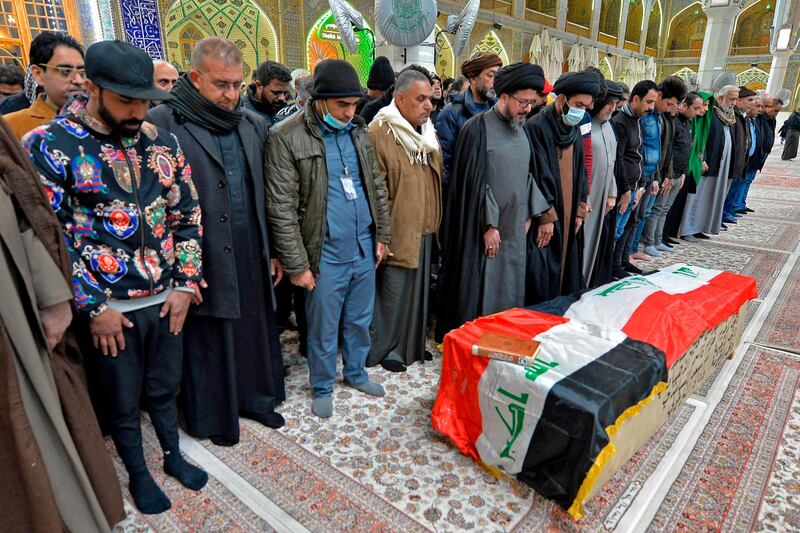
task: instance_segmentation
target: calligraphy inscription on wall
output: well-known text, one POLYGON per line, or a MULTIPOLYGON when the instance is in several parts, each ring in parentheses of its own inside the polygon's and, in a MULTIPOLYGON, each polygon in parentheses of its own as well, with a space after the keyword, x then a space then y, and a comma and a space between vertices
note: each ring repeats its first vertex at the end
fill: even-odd
POLYGON ((152 59, 163 59, 163 54, 160 25, 159 24, 158 8, 156 0, 120 0, 120 4, 126 41, 146 51, 152 59))

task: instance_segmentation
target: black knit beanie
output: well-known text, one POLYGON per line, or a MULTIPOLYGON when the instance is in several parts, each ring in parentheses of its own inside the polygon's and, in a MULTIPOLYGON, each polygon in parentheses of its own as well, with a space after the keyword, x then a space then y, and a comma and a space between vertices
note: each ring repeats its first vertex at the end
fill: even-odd
POLYGON ((368 88, 374 90, 386 90, 394 84, 395 80, 395 73, 388 58, 383 56, 378 56, 375 60, 370 70, 367 85, 368 88))
POLYGON ((316 66, 313 76, 314 81, 311 96, 315 99, 339 98, 354 97, 362 97, 364 94, 358 75, 354 67, 349 63, 343 60, 326 60, 321 62, 316 66))

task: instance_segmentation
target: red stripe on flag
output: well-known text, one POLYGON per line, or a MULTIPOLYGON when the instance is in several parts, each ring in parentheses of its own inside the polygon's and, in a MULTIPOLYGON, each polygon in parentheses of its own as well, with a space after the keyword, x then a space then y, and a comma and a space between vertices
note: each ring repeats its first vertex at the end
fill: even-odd
POLYGON ((623 332, 631 338, 648 343, 664 351, 668 368, 672 367, 683 355, 701 334, 714 328, 739 311, 746 302, 757 297, 756 283, 753 278, 727 272, 723 272, 710 280, 707 285, 686 293, 671 295, 664 292, 658 292, 646 298, 637 309, 623 328, 623 332))
POLYGON ((434 429, 447 436, 463 453, 481 461, 474 444, 483 431, 478 389, 481 376, 491 360, 487 358, 472 356, 472 347, 485 332, 490 331, 526 339, 531 339, 557 325, 569 322, 567 318, 521 309, 513 309, 502 313, 480 318, 448 333, 444 339, 445 344, 439 391, 433 408, 432 419, 434 429))

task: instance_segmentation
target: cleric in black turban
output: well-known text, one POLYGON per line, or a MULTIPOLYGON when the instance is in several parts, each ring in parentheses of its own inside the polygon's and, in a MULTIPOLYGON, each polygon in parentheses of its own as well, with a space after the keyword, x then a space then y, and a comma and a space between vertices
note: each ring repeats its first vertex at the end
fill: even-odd
POLYGON ((512 94, 520 90, 532 89, 540 93, 543 91, 545 84, 545 78, 543 70, 539 65, 524 62, 520 62, 502 68, 497 71, 494 81, 494 89, 498 96, 505 93, 512 94))
POLYGON ((581 72, 570 72, 562 74, 554 84, 554 92, 558 95, 562 94, 568 98, 577 94, 585 94, 590 95, 594 98, 600 93, 602 85, 602 79, 596 72, 590 71, 583 71, 581 72))
POLYGON ((602 76, 594 71, 563 73, 554 84, 554 91, 558 96, 556 100, 529 120, 526 125, 536 156, 536 169, 533 175, 550 208, 546 214, 534 219, 528 232, 526 267, 526 306, 576 293, 585 288, 582 271, 583 242, 582 225, 588 211, 588 178, 579 126, 586 117, 586 110, 591 109, 604 84, 602 76))

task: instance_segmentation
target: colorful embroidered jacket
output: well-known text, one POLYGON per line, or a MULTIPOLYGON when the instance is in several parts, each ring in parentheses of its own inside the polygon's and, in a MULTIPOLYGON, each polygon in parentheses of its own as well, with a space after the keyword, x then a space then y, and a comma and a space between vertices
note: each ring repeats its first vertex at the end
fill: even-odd
POLYGON ((22 143, 40 174, 52 206, 64 230, 73 266, 73 291, 78 308, 93 316, 105 309, 107 299, 132 299, 154 295, 172 287, 192 290, 201 278, 201 213, 191 175, 191 169, 174 135, 147 122, 143 124, 137 137, 127 139, 112 135, 104 125, 86 113, 83 102, 76 101, 63 115, 31 131, 23 138, 22 143))

